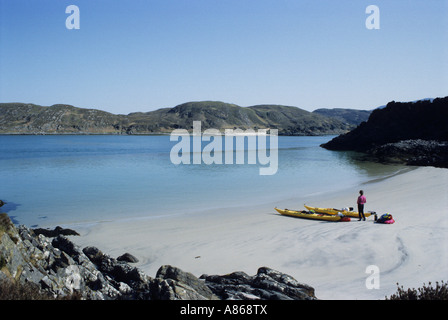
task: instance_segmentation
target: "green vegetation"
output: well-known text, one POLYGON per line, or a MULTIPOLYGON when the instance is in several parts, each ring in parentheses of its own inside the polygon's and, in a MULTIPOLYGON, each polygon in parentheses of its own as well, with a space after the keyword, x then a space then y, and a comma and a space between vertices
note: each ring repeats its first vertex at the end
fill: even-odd
POLYGON ((127 134, 169 133, 175 129, 191 129, 194 121, 201 121, 203 129, 214 128, 222 130, 227 129, 252 129, 256 130, 266 128, 278 129, 280 135, 320 135, 345 133, 357 125, 348 122, 342 118, 336 118, 306 111, 296 107, 276 105, 261 105, 249 107, 242 107, 232 104, 217 101, 186 102, 173 108, 165 108, 149 112, 137 112, 126 115, 117 115, 98 110, 77 108, 69 105, 54 105, 50 107, 19 103, 0 103, 0 134, 127 134))
POLYGON ((40 290, 36 284, 28 283, 23 284, 18 282, 0 279, 0 300, 80 300, 80 294, 75 292, 71 295, 60 298, 59 297, 55 297, 45 292, 40 290))
POLYGON ((9 217, 6 213, 0 213, 0 240, 1 242, 1 238, 4 233, 7 233, 11 239, 15 243, 17 243, 18 240, 11 228, 12 228, 13 225, 9 217))
MULTIPOLYGON (((415 289, 416 288, 408 289, 404 289, 403 286, 397 288, 397 293, 391 295, 388 299, 386 296, 386 300, 448 300, 448 284, 443 281, 441 283, 437 282, 434 288, 429 281, 428 286, 423 283, 423 287, 415 289)), ((396 286, 399 286, 398 282, 396 286)))
POLYGON ((7 214, 3 213, 0 213, 0 239, 3 234, 4 233, 9 231, 11 224, 11 222, 7 214))
POLYGON ((333 118, 335 118, 353 125, 359 125, 362 121, 367 121, 372 111, 364 110, 345 109, 341 108, 328 109, 326 108, 321 108, 312 112, 322 115, 333 118))

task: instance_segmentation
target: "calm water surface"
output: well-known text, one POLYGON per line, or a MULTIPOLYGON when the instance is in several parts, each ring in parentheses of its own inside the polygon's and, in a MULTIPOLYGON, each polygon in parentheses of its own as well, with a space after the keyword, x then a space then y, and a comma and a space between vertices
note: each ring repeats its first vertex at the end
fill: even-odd
POLYGON ((0 136, 0 198, 8 203, 1 210, 8 213, 19 224, 46 226, 61 224, 84 223, 106 220, 149 217, 183 214, 216 208, 247 206, 266 203, 324 192, 332 191, 391 174, 401 168, 396 166, 387 166, 355 160, 349 153, 328 151, 318 146, 333 137, 278 137, 278 172, 273 176, 259 176, 259 165, 173 165, 170 160, 170 150, 177 142, 172 142, 168 136, 0 136))

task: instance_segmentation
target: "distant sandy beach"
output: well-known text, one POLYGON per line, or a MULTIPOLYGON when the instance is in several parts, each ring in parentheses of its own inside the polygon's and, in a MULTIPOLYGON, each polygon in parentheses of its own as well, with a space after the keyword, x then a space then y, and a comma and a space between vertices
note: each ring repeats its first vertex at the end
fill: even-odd
POLYGON ((410 167, 409 171, 384 179, 369 182, 346 190, 304 198, 299 197, 268 205, 242 207, 175 215, 166 217, 103 222, 75 228, 82 235, 71 239, 81 247, 94 246, 115 258, 127 251, 141 260, 136 265, 153 278, 160 266, 167 264, 175 266, 199 276, 203 274, 224 274, 241 270, 253 276, 259 267, 266 266, 288 274, 301 282, 314 287, 318 299, 382 299, 396 292, 397 282, 405 287, 420 287, 424 283, 448 280, 448 170, 430 167, 410 167), (397 222, 391 225, 373 224, 373 216, 362 222, 353 219, 349 222, 325 222, 300 219, 281 216, 275 212, 274 207, 303 210, 303 203, 313 206, 342 208, 355 205, 359 189, 363 189, 367 198, 366 211, 375 211, 379 214, 389 212, 397 222), (369 274, 365 272, 368 265, 378 266, 380 273, 380 289, 369 289, 365 286, 369 274))

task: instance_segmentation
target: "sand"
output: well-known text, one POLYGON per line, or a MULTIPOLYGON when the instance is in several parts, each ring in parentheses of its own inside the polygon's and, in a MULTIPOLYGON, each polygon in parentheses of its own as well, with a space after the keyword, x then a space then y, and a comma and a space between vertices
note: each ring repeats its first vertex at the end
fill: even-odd
POLYGON ((354 188, 338 191, 332 194, 318 195, 304 199, 299 197, 267 205, 239 208, 231 208, 158 218, 100 222, 87 226, 79 226, 77 230, 82 236, 71 238, 82 247, 93 245, 115 258, 127 251, 141 260, 135 265, 154 278, 159 266, 167 264, 175 266, 199 276, 203 274, 225 274, 235 271, 242 271, 254 275, 259 267, 266 266, 291 275, 299 281, 314 287, 316 296, 320 299, 382 299, 396 292, 397 282, 405 287, 419 287, 426 283, 448 279, 448 170, 430 167, 413 167, 403 173, 376 181, 367 182, 354 188), (372 210, 380 214, 387 212, 392 214, 397 223, 390 225, 373 223, 373 216, 364 221, 330 222, 307 220, 281 216, 275 212, 274 207, 303 210, 303 204, 322 207, 338 207, 355 206, 359 189, 363 189, 367 198, 366 211, 372 210), (378 273, 366 273, 366 269, 371 265, 378 273))

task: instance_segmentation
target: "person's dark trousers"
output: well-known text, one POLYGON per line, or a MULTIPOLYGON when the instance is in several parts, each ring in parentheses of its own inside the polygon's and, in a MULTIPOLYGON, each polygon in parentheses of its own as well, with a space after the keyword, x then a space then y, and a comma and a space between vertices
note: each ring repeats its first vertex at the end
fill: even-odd
POLYGON ((358 210, 359 216, 359 220, 363 219, 364 220, 365 220, 364 209, 364 205, 362 204, 358 204, 358 210))

